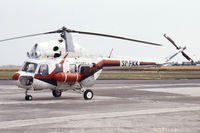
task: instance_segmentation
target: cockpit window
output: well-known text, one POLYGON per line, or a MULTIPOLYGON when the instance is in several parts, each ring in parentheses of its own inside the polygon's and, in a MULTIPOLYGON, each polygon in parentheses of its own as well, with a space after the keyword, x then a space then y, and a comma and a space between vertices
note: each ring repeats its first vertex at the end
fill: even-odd
POLYGON ((48 65, 46 64, 41 64, 39 69, 38 74, 43 75, 48 75, 49 73, 48 65))
POLYGON ((33 73, 35 73, 36 67, 37 69, 37 64, 36 63, 26 62, 22 68, 22 71, 33 73))

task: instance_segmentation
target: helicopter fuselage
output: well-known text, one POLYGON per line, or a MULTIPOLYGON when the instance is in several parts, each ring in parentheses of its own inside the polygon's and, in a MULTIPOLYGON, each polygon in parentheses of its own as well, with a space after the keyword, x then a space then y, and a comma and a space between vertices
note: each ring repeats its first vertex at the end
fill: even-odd
POLYGON ((26 89, 30 89, 39 90, 46 89, 57 90, 57 89, 61 90, 65 90, 81 88, 85 88, 92 87, 95 83, 95 81, 99 76, 104 66, 105 67, 112 67, 127 68, 145 66, 156 66, 160 64, 155 62, 134 61, 136 60, 126 59, 104 58, 99 58, 91 59, 82 57, 76 58, 68 58, 68 52, 63 58, 53 59, 29 59, 25 61, 23 66, 20 69, 13 77, 13 79, 17 80, 17 86, 26 89))

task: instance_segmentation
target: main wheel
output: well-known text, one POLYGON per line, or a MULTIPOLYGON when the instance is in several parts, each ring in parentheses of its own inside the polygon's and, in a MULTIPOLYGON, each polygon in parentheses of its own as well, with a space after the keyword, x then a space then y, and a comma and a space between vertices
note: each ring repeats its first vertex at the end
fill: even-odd
POLYGON ((32 100, 32 96, 30 95, 26 95, 25 98, 25 100, 32 100))
POLYGON ((85 91, 83 95, 85 100, 91 100, 93 97, 93 91, 89 89, 85 91))
POLYGON ((62 91, 60 90, 52 90, 52 93, 54 97, 60 97, 62 95, 62 91))

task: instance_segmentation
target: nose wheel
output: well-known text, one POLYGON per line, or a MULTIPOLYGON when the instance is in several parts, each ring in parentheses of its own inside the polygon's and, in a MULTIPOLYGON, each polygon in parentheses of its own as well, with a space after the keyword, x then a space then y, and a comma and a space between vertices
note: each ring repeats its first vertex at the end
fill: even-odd
POLYGON ((25 100, 30 100, 28 101, 32 100, 32 96, 30 95, 26 95, 25 98, 25 100))
POLYGON ((25 93, 25 100, 28 100, 29 101, 33 99, 31 95, 28 95, 28 90, 26 90, 25 93))
POLYGON ((91 100, 93 97, 93 91, 89 89, 87 90, 83 93, 83 96, 85 100, 91 100))

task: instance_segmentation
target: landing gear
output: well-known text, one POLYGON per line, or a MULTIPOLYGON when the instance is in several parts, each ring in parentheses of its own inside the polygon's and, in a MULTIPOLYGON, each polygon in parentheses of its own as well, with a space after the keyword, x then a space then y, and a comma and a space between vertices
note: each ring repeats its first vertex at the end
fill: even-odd
POLYGON ((31 95, 28 95, 28 90, 26 90, 25 93, 25 100, 29 100, 29 101, 33 99, 31 95))
POLYGON ((84 90, 83 96, 85 100, 91 100, 93 97, 93 91, 89 89, 85 91, 84 90))
POLYGON ((30 95, 26 95, 25 98, 25 100, 30 100, 28 101, 32 100, 32 96, 30 95))
POLYGON ((60 90, 52 90, 52 93, 54 97, 60 97, 62 95, 62 91, 60 90))

